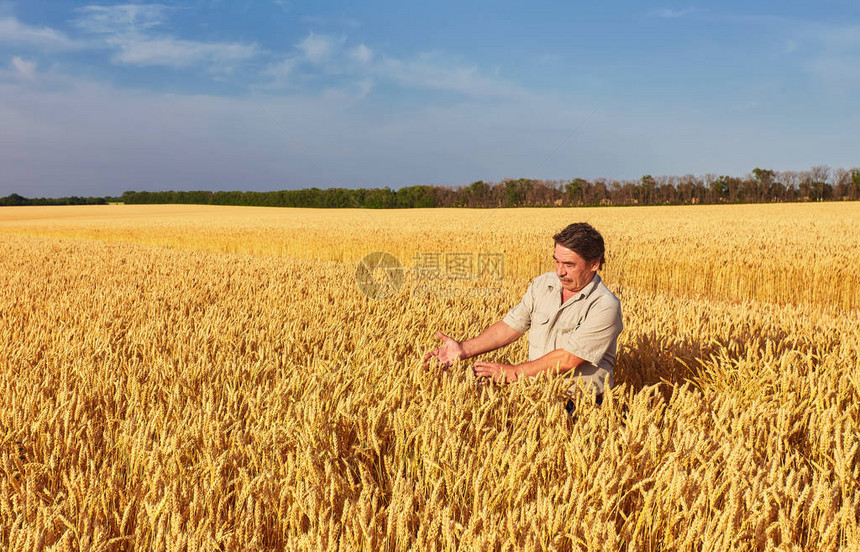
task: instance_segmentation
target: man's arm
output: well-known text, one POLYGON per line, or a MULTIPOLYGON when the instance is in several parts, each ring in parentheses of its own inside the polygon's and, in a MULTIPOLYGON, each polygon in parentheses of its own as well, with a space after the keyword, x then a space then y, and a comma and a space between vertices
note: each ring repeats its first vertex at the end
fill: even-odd
POLYGON ((550 352, 533 361, 515 365, 479 361, 474 364, 474 374, 479 377, 487 377, 506 382, 512 382, 523 376, 530 377, 545 372, 557 370, 561 374, 577 368, 587 361, 565 350, 560 348, 550 352))
POLYGON ((514 382, 521 376, 533 376, 543 372, 557 370, 560 374, 575 369, 587 362, 596 366, 615 341, 622 329, 620 306, 616 299, 605 304, 591 312, 578 329, 561 339, 561 347, 552 351, 533 361, 517 365, 482 362, 476 362, 474 369, 476 376, 490 377, 498 381, 514 382))
POLYGON ((515 341, 524 335, 524 333, 514 329, 503 321, 499 321, 489 327, 476 337, 460 342, 438 331, 436 336, 443 341, 441 346, 427 353, 424 358, 425 366, 431 358, 435 358, 443 367, 448 367, 457 359, 467 359, 505 346, 515 341))

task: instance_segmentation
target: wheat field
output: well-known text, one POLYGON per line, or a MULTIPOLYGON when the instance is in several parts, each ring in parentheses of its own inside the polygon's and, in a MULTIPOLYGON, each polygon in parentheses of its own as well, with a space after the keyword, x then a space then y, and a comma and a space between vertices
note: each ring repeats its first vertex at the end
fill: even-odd
MULTIPOLYGON (((570 209, 360 211, 188 206, 12 207, 0 211, 0 550, 625 550, 860 550, 860 208, 850 203, 570 209), (616 384, 600 408, 577 396, 572 417, 564 411, 564 381, 548 375, 503 386, 478 382, 465 361, 446 371, 422 366, 423 353, 437 344, 436 329, 466 339, 502 317, 521 298, 531 277, 551 269, 552 234, 575 220, 591 222, 607 239, 606 284, 621 298, 625 328, 620 338, 616 384), (402 263, 404 278, 391 297, 375 299, 363 294, 355 270, 365 254, 388 251, 402 263), (503 260, 501 272, 463 275, 447 258, 477 262, 484 254, 503 260), (434 280, 421 271, 431 259, 442 262, 434 280)), ((520 363, 528 357, 525 339, 486 358, 520 363)))

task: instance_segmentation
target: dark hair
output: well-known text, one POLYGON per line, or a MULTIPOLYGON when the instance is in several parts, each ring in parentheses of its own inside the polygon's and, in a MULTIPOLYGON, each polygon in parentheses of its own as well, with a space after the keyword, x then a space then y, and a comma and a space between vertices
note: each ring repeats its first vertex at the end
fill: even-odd
POLYGON ((600 264, 598 268, 601 268, 605 262, 605 247, 603 238, 599 232, 587 223, 573 223, 568 226, 552 237, 555 243, 572 250, 588 262, 599 260, 600 264))

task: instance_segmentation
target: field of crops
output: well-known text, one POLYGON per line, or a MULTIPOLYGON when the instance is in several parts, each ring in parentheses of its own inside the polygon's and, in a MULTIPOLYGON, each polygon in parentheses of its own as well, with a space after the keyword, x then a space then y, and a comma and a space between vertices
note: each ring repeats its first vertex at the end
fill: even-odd
MULTIPOLYGON (((0 210, 0 547, 4 550, 781 550, 860 550, 860 208, 856 203, 576 209, 341 211, 194 206, 7 207, 0 210), (567 416, 562 378, 545 376, 504 386, 477 382, 467 361, 445 372, 421 366, 424 352, 437 345, 436 329, 466 339, 500 318, 520 299, 532 277, 552 269, 552 234, 573 221, 590 221, 607 239, 607 264, 601 276, 622 302, 624 319, 614 389, 599 408, 579 397, 567 416), (362 258, 374 251, 388 252, 403 265, 402 282, 388 270, 356 271, 362 258)), ((485 357, 520 363, 527 358, 526 339, 485 357)))

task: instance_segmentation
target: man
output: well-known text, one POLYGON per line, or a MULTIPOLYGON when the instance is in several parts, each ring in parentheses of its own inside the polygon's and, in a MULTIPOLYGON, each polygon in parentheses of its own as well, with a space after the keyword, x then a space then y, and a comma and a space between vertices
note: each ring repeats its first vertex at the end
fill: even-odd
MULTIPOLYGON (((508 382, 550 371, 571 372, 591 388, 599 405, 604 389, 614 386, 613 371, 616 358, 617 338, 623 328, 620 302, 606 287, 597 273, 606 259, 603 237, 588 223, 573 223, 554 236, 555 271, 540 275, 532 281, 523 299, 500 321, 493 324, 476 337, 460 342, 440 332, 436 334, 444 343, 425 356, 425 364, 434 358, 444 367, 448 367, 457 359, 467 359, 505 346, 517 340, 529 331, 529 362, 515 365, 477 361, 473 369, 476 376, 508 382)), ((571 390, 575 389, 575 381, 571 381, 571 390)))

